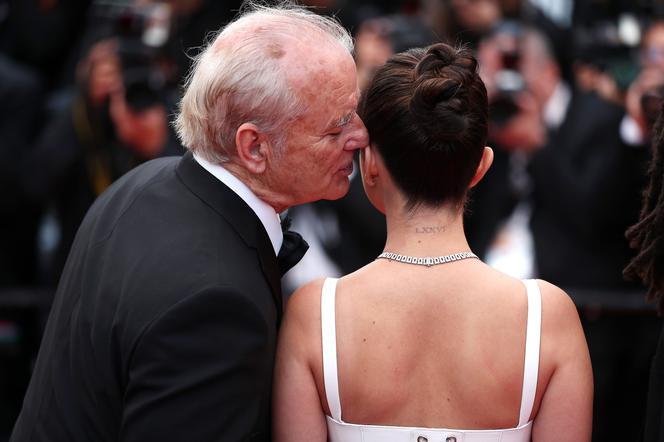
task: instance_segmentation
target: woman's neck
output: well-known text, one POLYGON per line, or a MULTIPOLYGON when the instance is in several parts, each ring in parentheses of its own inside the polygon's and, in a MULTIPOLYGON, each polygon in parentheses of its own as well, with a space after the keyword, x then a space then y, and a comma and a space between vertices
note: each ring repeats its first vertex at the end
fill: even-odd
POLYGON ((416 257, 438 256, 470 250, 463 230, 462 211, 448 206, 439 208, 420 208, 410 214, 402 210, 394 211, 387 211, 387 237, 385 251, 416 257))

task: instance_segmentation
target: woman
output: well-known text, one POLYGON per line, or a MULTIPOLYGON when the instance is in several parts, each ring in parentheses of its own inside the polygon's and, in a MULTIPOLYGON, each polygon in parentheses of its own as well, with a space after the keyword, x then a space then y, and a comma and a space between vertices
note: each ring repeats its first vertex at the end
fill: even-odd
POLYGON ((467 191, 483 177, 492 162, 492 150, 485 146, 488 116, 486 90, 478 75, 476 61, 469 52, 438 43, 425 50, 417 49, 395 55, 377 72, 360 105, 360 113, 373 140, 361 155, 361 170, 365 189, 372 203, 387 216, 386 255, 338 281, 329 279, 304 286, 291 297, 281 333, 275 372, 274 433, 276 441, 390 442, 465 441, 589 441, 592 412, 592 374, 587 348, 574 304, 562 290, 544 281, 521 282, 488 267, 471 254, 463 231, 462 216, 467 191))

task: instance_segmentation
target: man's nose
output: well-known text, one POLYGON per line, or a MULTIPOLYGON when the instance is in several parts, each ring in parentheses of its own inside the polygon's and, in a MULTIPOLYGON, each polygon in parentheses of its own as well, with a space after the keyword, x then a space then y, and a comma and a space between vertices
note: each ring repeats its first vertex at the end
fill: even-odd
POLYGON ((362 149, 368 146, 369 142, 369 137, 368 132, 363 122, 356 113, 350 123, 352 126, 352 131, 349 137, 344 146, 344 150, 351 150, 362 149))

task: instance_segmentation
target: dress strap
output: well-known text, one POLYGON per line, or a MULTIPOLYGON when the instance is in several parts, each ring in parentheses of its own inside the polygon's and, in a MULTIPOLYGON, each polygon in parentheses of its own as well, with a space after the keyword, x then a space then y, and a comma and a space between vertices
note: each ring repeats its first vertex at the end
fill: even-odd
POLYGON ((341 408, 338 381, 336 339, 336 325, 335 310, 336 288, 338 279, 334 278, 327 278, 324 282, 321 297, 321 316, 322 338, 323 370, 323 374, 326 397, 332 418, 341 422, 341 408))
POLYGON ((528 300, 528 309, 523 383, 519 422, 519 426, 525 425, 528 421, 533 408, 537 386, 539 363, 540 346, 541 324, 541 294, 536 280, 522 280, 526 287, 528 300))

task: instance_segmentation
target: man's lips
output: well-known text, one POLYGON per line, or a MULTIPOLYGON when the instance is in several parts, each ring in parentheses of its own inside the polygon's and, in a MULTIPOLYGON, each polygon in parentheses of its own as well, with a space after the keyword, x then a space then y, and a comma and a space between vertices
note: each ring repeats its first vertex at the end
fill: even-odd
POLYGON ((341 171, 347 175, 348 175, 352 174, 353 170, 353 165, 352 161, 346 165, 339 170, 341 171))

